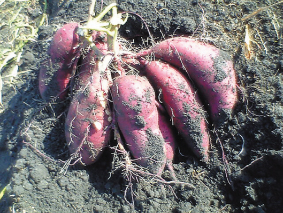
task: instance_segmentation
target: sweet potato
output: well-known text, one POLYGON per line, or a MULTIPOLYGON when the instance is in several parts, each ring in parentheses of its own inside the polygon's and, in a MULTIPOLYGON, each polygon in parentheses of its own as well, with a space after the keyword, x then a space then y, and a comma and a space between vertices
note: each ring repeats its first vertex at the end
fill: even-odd
POLYGON ((170 172, 174 180, 177 180, 176 177, 173 167, 173 165, 172 165, 175 154, 176 146, 176 135, 175 128, 171 125, 169 116, 168 116, 166 112, 164 113, 159 110, 158 109, 159 121, 159 126, 162 136, 163 137, 165 142, 166 156, 166 165, 170 172))
POLYGON ((147 77, 156 90, 161 92, 162 101, 168 113, 172 118, 175 126, 196 156, 205 160, 208 160, 209 136, 204 111, 202 108, 200 101, 197 95, 194 91, 190 83, 183 74, 174 67, 166 63, 158 61, 153 61, 151 62, 144 62, 145 66, 145 72, 147 77))
POLYGON ((223 123, 231 114, 233 108, 237 100, 236 87, 236 79, 232 61, 228 54, 212 45, 203 43, 192 39, 181 37, 168 39, 159 43, 152 48, 148 50, 140 52, 137 56, 143 56, 151 54, 155 57, 171 64, 179 68, 181 68, 186 72, 189 79, 194 82, 209 105, 211 117, 215 125, 223 123))
POLYGON ((146 78, 133 75, 127 75, 115 79, 113 83, 112 90, 113 104, 116 114, 118 125, 126 142, 127 147, 128 147, 137 163, 146 168, 152 173, 160 175, 162 172, 166 163, 166 156, 165 143, 159 128, 157 107, 155 105, 155 93, 152 87, 146 78))
POLYGON ((73 22, 71 23, 66 24, 57 31, 54 36, 49 49, 49 53, 52 61, 71 61, 76 53, 77 53, 78 47, 80 41, 79 37, 77 33, 77 30, 79 26, 78 23, 73 22))
POLYGON ((68 86, 71 78, 74 74, 76 69, 77 64, 77 60, 78 58, 73 62, 71 64, 67 64, 64 62, 52 62, 51 58, 46 58, 41 64, 41 66, 39 76, 39 89, 41 96, 45 101, 49 101, 53 98, 55 98, 60 101, 64 100, 68 93, 68 86))
POLYGON ((174 127, 170 124, 169 120, 170 118, 166 115, 168 114, 163 114, 162 112, 158 111, 159 126, 162 136, 163 137, 165 142, 166 154, 167 164, 170 165, 171 165, 174 158, 174 154, 176 149, 176 139, 174 129, 174 127))
POLYGON ((79 37, 76 33, 78 27, 78 23, 68 23, 58 30, 55 34, 49 48, 49 57, 43 61, 40 69, 39 78, 39 90, 42 98, 48 101, 52 98, 57 98, 63 101, 67 94, 67 88, 71 77, 75 72, 78 60, 80 54, 79 37))
POLYGON ((79 66, 78 67, 78 71, 76 75, 76 78, 74 87, 72 88, 74 93, 79 90, 86 85, 89 81, 89 79, 94 71, 95 71, 93 68, 95 63, 96 63, 101 60, 101 56, 106 55, 108 48, 107 41, 107 37, 106 33, 94 31, 92 35, 93 43, 94 43, 96 48, 95 50, 90 47, 88 43, 88 42, 83 43, 82 45, 82 49, 81 54, 83 59, 81 61, 79 66))
POLYGON ((82 65, 79 72, 80 76, 77 80, 77 90, 70 105, 65 125, 65 134, 71 155, 75 158, 80 158, 81 164, 88 165, 94 163, 98 158, 109 141, 111 133, 109 126, 111 124, 112 116, 108 104, 108 95, 110 82, 107 78, 107 69, 103 73, 99 66, 102 61, 95 60, 95 54, 93 50, 92 49, 82 61, 82 65), (93 63, 89 63, 90 60, 94 60, 93 63))

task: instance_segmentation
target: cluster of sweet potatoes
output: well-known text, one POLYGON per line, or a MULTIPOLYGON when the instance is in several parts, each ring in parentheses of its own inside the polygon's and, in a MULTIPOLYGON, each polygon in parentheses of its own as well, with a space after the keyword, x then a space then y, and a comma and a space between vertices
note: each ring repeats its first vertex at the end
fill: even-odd
POLYGON ((212 45, 184 37, 179 37, 165 40, 155 45, 151 48, 137 53, 114 53, 108 48, 107 37, 103 32, 92 31, 91 45, 82 39, 79 32, 79 25, 75 23, 69 23, 60 28, 55 34, 49 50, 49 58, 42 63, 39 76, 39 90, 42 98, 48 101, 63 101, 68 97, 72 99, 68 110, 65 125, 65 134, 71 155, 73 159, 79 159, 82 164, 87 165, 94 163, 113 137, 112 131, 114 127, 118 129, 124 144, 138 164, 146 168, 152 173, 160 175, 166 165, 170 167, 179 140, 184 140, 196 157, 204 161, 209 161, 209 153, 210 139, 208 125, 208 120, 212 121, 215 127, 224 122, 231 114, 237 100, 235 72, 232 61, 227 54, 212 45), (133 67, 139 71, 138 75, 129 74, 129 67, 133 67))

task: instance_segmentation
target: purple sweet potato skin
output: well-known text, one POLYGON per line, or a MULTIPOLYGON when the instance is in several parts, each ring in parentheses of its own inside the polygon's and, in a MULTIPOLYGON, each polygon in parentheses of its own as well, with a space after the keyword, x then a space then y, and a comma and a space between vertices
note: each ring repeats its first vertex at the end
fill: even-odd
POLYGON ((190 83, 183 74, 174 67, 166 63, 159 61, 145 62, 145 70, 146 76, 154 87, 156 91, 161 91, 161 95, 163 103, 168 113, 172 118, 174 124, 180 133, 196 156, 204 160, 208 160, 209 138, 207 125, 204 112, 201 105, 198 97, 190 83))
POLYGON ((159 128, 157 107, 155 105, 155 93, 152 87, 146 78, 132 75, 128 75, 117 78, 113 83, 112 90, 113 104, 116 114, 118 124, 127 145, 137 163, 146 168, 152 173, 160 175, 162 172, 166 163, 166 153, 164 140, 159 128))
POLYGON ((98 63, 89 63, 90 61, 95 59, 95 54, 93 50, 90 50, 86 56, 82 61, 82 65, 79 70, 79 74, 75 84, 75 93, 71 103, 69 109, 65 124, 65 133, 66 139, 71 155, 77 155, 76 157, 81 159, 81 163, 85 165, 89 165, 97 161, 103 150, 110 140, 111 132, 110 126, 112 119, 112 115, 108 103, 109 82, 106 76, 106 71, 103 73, 98 71, 98 63))
POLYGON ((174 158, 174 154, 176 149, 176 134, 174 130, 174 127, 171 125, 169 116, 159 111, 158 110, 159 122, 159 127, 163 138, 164 138, 166 150, 166 155, 167 163, 171 163, 172 162, 174 158))
POLYGON ((57 62, 52 62, 51 58, 46 58, 41 64, 41 66, 39 74, 39 89, 41 96, 44 100, 49 101, 53 98, 54 98, 59 101, 63 101, 66 97, 68 93, 68 87, 70 80, 74 74, 77 66, 77 62, 78 58, 73 62, 70 63, 72 64, 67 64, 64 62, 59 61, 57 62))
POLYGON ((57 60, 63 61, 67 60, 68 61, 72 60, 73 57, 77 51, 78 46, 79 42, 79 37, 76 33, 77 30, 79 26, 78 23, 71 22, 71 23, 66 24, 59 29, 55 34, 52 41, 50 46, 49 51, 52 61, 59 61, 57 60))
POLYGON ((154 54, 155 57, 171 64, 179 68, 182 68, 186 72, 188 77, 195 83, 209 105, 211 118, 216 125, 220 124, 230 116, 233 108, 237 100, 236 81, 235 70, 234 70, 232 61, 228 54, 212 45, 203 43, 195 40, 183 37, 175 37, 177 38, 168 39, 161 42, 148 51, 144 51, 145 54, 154 54))
POLYGON ((82 47, 83 47, 83 50, 81 54, 83 59, 82 59, 80 64, 78 68, 78 71, 76 75, 74 87, 72 88, 74 93, 79 90, 89 82, 89 79, 94 71, 94 64, 97 63, 97 60, 100 60, 97 55, 97 51, 100 51, 100 54, 105 55, 107 52, 108 48, 107 41, 107 37, 106 33, 98 32, 94 31, 92 35, 93 39, 93 41, 97 49, 96 51, 89 47, 88 43, 84 43, 82 47))
POLYGON ((58 30, 55 34, 49 48, 49 57, 42 62, 39 74, 39 90, 42 98, 47 101, 50 101, 51 98, 56 98, 60 101, 64 100, 68 93, 68 86, 71 78, 74 74, 76 70, 79 57, 80 54, 79 37, 76 33, 78 27, 78 23, 68 23, 58 30))

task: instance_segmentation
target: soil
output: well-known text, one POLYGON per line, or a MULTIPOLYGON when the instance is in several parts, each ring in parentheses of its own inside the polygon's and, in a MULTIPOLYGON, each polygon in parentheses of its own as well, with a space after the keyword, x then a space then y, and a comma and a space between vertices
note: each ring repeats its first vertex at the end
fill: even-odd
MULTIPOLYGON (((45 56, 54 32, 65 23, 73 21, 83 23, 87 20, 90 1, 81 0, 59 1, 48 1, 48 12, 49 24, 39 29, 38 38, 25 46, 20 69, 32 71, 19 75, 11 87, 5 86, 2 91, 4 111, 0 115, 0 191, 6 186, 6 191, 0 202, 0 212, 182 212, 280 212, 283 208, 283 197, 280 195, 283 189, 283 153, 282 149, 283 133, 283 54, 283 5, 279 4, 262 10, 247 20, 242 19, 260 8, 273 4, 276 0, 258 0, 254 1, 234 0, 160 0, 156 1, 144 0, 118 0, 119 8, 124 11, 131 12, 128 22, 120 28, 120 36, 125 38, 137 48, 151 44, 147 27, 156 41, 179 35, 188 36, 208 42, 231 54, 237 74, 238 92, 238 101, 231 119, 216 130, 210 125, 211 145, 211 160, 207 164, 198 161, 181 145, 176 154, 173 165, 178 181, 190 184, 164 184, 145 177, 133 179, 130 184, 122 169, 113 170, 113 149, 107 148, 99 160, 93 165, 85 167, 75 166, 64 167, 59 161, 67 160, 69 156, 64 136, 64 122, 66 111, 62 114, 56 114, 56 108, 65 106, 69 103, 45 106, 38 92, 38 75, 40 63, 45 56), (247 24, 252 39, 250 60, 244 42, 247 24), (221 144, 225 153, 223 158, 221 144), (36 147, 37 151, 28 145, 36 147)), ((170 182, 170 173, 166 170, 162 176, 170 182)), ((37 10, 42 11, 44 1, 40 1, 40 5, 37 10)), ((100 11, 101 5, 99 0, 96 6, 96 11, 100 11)), ((104 0, 103 7, 109 5, 109 1, 104 0)))

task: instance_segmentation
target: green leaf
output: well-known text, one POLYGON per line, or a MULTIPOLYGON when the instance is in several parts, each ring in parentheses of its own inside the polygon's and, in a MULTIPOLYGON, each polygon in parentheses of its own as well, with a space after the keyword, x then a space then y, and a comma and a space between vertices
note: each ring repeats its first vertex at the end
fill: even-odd
POLYGON ((0 201, 4 195, 4 194, 6 190, 6 186, 5 186, 0 193, 0 201))

